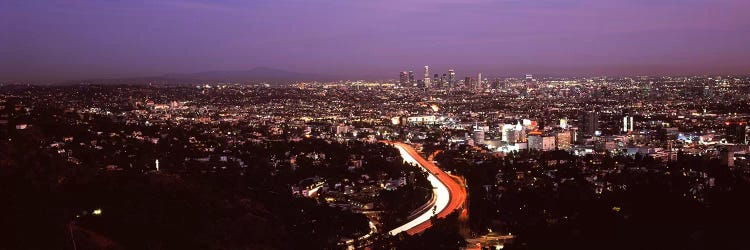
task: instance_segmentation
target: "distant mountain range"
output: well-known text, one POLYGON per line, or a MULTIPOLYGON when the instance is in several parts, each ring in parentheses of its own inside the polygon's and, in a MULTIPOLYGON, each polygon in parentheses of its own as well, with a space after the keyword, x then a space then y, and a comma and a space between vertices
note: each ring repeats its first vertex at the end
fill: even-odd
POLYGON ((333 80, 337 78, 335 77, 327 75, 300 73, 278 69, 263 67, 257 67, 249 70, 231 71, 211 71, 183 74, 170 74, 162 76, 161 78, 174 79, 199 80, 206 81, 230 81, 234 82, 255 81, 284 82, 292 81, 315 80, 333 80))
POLYGON ((338 80, 342 78, 328 75, 300 73, 265 67, 257 67, 249 70, 227 71, 210 71, 194 73, 178 74, 168 74, 160 76, 143 77, 123 78, 96 79, 74 80, 59 82, 56 84, 79 84, 83 83, 94 84, 136 84, 163 83, 186 84, 208 82, 226 82, 249 83, 247 82, 258 83, 280 84, 301 81, 315 81, 338 80))

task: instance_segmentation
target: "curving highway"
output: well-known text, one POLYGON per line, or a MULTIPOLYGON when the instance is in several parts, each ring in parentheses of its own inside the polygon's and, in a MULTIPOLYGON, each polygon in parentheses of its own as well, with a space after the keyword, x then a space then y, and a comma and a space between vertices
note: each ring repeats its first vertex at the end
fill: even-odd
POLYGON ((428 173, 427 179, 432 184, 435 198, 435 205, 421 211, 421 214, 410 221, 390 231, 389 235, 395 235, 404 231, 411 235, 420 233, 431 226, 430 219, 433 215, 439 218, 443 218, 457 209, 461 209, 466 197, 466 192, 465 187, 460 184, 450 176, 437 167, 433 162, 426 160, 417 153, 414 148, 404 143, 388 141, 387 143, 397 148, 400 152, 402 157, 406 162, 420 166, 428 173))

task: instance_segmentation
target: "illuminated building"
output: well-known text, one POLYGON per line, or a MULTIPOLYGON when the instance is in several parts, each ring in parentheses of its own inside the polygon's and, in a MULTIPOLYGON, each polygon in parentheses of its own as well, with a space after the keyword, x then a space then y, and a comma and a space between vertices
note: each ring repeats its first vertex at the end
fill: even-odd
POLYGON ((481 129, 477 126, 475 126, 473 133, 472 138, 475 144, 476 145, 480 145, 485 144, 484 139, 485 137, 484 130, 481 129))
POLYGON ((511 124, 503 124, 501 128, 501 134, 502 132, 501 140, 508 143, 513 142, 515 142, 515 137, 516 139, 515 132, 515 126, 511 124))
POLYGON ((561 120, 560 118, 559 124, 560 128, 565 129, 566 129, 568 125, 567 118, 562 118, 561 120))
POLYGON ((399 80, 399 84, 402 86, 404 86, 408 83, 409 79, 409 73, 405 71, 401 71, 403 72, 400 72, 399 80))
POLYGON ((571 149, 571 147, 573 140, 572 131, 568 130, 563 130, 565 131, 558 132, 555 137, 556 139, 556 144, 558 149, 563 150, 567 150, 571 149))
POLYGON ((479 90, 482 88, 482 73, 480 73, 482 72, 478 73, 477 81, 475 87, 478 91, 479 90))
POLYGON ((623 123, 622 132, 629 133, 627 132, 631 132, 634 130, 633 117, 631 116, 624 116, 623 119, 623 123))
POLYGON ((448 83, 449 87, 455 87, 455 71, 453 69, 449 69, 448 72, 448 83))
POLYGON ((439 120, 436 116, 414 116, 412 117, 408 117, 408 122, 409 124, 420 125, 434 125, 438 124, 439 120))
POLYGON ((424 66, 424 76, 423 81, 426 88, 429 88, 430 86, 430 79, 429 70, 429 66, 424 66))
POLYGON ((528 138, 528 148, 530 149, 542 151, 550 151, 555 150, 555 146, 556 136, 543 136, 541 132, 535 131, 529 133, 528 138))

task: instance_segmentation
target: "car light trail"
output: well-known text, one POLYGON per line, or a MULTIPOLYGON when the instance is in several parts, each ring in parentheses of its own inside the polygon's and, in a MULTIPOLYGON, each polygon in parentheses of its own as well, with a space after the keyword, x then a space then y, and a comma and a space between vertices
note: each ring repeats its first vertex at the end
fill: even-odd
POLYGON ((433 191, 435 196, 435 203, 434 207, 427 207, 420 215, 408 222, 390 231, 389 235, 395 235, 405 231, 410 234, 415 234, 420 233, 430 227, 430 218, 435 215, 439 218, 443 218, 455 210, 461 208, 466 198, 466 192, 464 187, 460 185, 431 162, 426 160, 417 154, 415 150, 409 145, 397 142, 388 142, 399 150, 404 161, 411 164, 415 164, 423 168, 428 174, 427 178, 433 187, 433 191))

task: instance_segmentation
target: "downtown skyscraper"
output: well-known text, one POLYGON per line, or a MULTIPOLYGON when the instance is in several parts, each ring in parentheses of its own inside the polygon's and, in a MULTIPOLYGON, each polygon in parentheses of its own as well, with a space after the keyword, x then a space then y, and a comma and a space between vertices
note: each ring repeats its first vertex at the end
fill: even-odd
POLYGON ((479 72, 477 78, 477 79, 475 87, 476 91, 481 91, 482 87, 482 74, 483 73, 479 72))
POLYGON ((429 66, 424 66, 424 77, 423 79, 425 87, 428 88, 430 87, 430 81, 429 66))
POLYGON ((455 71, 453 69, 449 69, 448 72, 448 84, 449 88, 451 88, 455 87, 455 80, 456 82, 455 75, 455 71))
POLYGON ((409 82, 409 75, 407 71, 401 71, 399 77, 399 85, 402 86, 406 86, 409 82))

